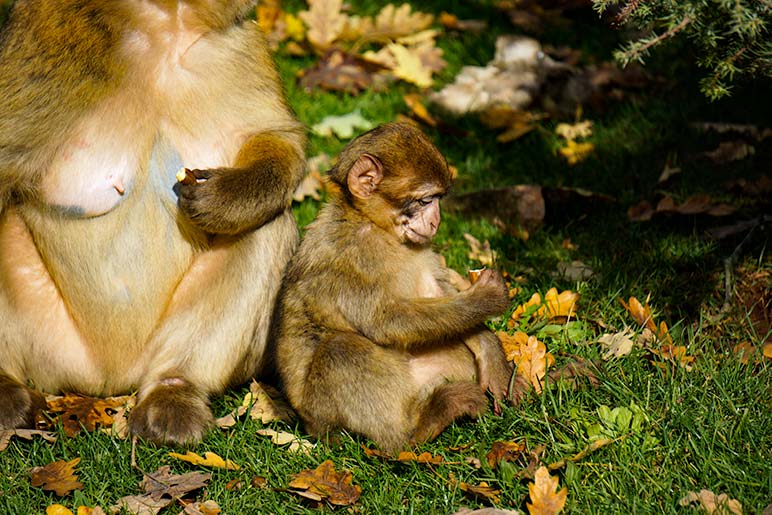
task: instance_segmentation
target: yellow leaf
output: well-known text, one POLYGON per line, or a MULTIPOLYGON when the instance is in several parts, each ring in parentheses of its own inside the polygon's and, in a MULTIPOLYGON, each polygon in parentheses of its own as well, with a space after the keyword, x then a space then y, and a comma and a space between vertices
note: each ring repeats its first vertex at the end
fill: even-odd
POLYGON ((219 468, 223 468, 231 470, 239 470, 240 466, 234 463, 230 460, 224 460, 218 455, 212 452, 205 452, 203 457, 189 450, 185 455, 173 452, 167 453, 171 457, 197 465, 219 468))
POLYGON ((642 305, 638 299, 632 296, 631 296, 626 304, 620 297, 618 300, 638 323, 639 325, 644 326, 653 332, 657 332, 656 324, 654 323, 649 304, 642 305))
POLYGON ((573 124, 559 123, 555 129, 555 133, 567 140, 574 140, 580 138, 585 138, 592 135, 592 121, 587 120, 573 124))
POLYGON ((577 143, 573 140, 568 140, 565 147, 558 149, 559 153, 566 159, 569 165, 575 165, 583 160, 594 151, 594 144, 587 142, 577 143))
POLYGON ((546 350, 546 346, 535 337, 518 330, 513 336, 502 332, 498 333, 507 359, 514 362, 517 368, 517 374, 527 380, 537 392, 542 392, 542 381, 548 368, 554 364, 554 356, 546 350))
MULTIPOLYGON (((525 303, 517 307, 512 314, 511 317, 512 320, 516 320, 522 316, 530 306, 539 306, 542 304, 541 297, 539 293, 534 293, 530 299, 525 303)), ((541 308, 533 313, 538 315, 544 313, 544 308, 541 308)))
MULTIPOLYGON (((666 344, 659 349, 651 349, 651 352, 664 360, 675 363, 684 368, 688 371, 692 371, 692 365, 695 358, 686 354, 687 350, 685 346, 677 346, 666 344)), ((658 366, 666 365, 663 363, 657 363, 653 363, 658 366)))
POLYGON ((478 261, 485 266, 492 267, 496 258, 496 253, 491 248, 489 241, 486 241, 482 243, 475 237, 468 233, 462 234, 470 246, 470 251, 468 254, 469 259, 478 261))
POLYGON ((424 66, 419 56, 414 54, 406 47, 400 44, 391 44, 386 47, 390 53, 394 56, 396 62, 396 66, 393 71, 397 77, 423 88, 429 88, 432 84, 431 71, 424 66))
POLYGON ((301 19, 290 13, 285 13, 284 17, 285 25, 286 25, 285 30, 288 37, 295 41, 300 42, 304 40, 306 36, 305 27, 301 19))
POLYGON ((73 515, 72 511, 60 504, 54 504, 46 507, 46 515, 73 515))
POLYGON ((545 294, 544 303, 546 305, 547 317, 552 318, 560 316, 571 317, 575 310, 575 305, 579 298, 578 294, 568 290, 558 293, 556 288, 552 288, 545 294))
POLYGON ((309 42, 315 47, 321 50, 325 50, 330 47, 335 40, 340 36, 344 29, 347 21, 347 16, 341 12, 342 0, 308 0, 309 10, 299 12, 298 15, 308 27, 307 37, 309 42))
POLYGON ((546 467, 542 466, 535 472, 534 481, 528 485, 529 495, 532 502, 526 504, 530 515, 554 515, 560 512, 563 508, 565 504, 567 496, 567 488, 565 487, 558 492, 559 482, 558 477, 552 477, 546 467))
POLYGON ((772 343, 765 343, 763 347, 763 353, 764 357, 771 359, 772 359, 772 343))

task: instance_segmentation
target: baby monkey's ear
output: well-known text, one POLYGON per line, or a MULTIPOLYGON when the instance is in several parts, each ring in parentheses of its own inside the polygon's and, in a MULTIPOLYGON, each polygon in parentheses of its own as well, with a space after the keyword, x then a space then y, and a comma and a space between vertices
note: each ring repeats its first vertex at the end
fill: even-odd
POLYGON ((374 193, 383 178, 383 166, 380 160, 376 157, 369 154, 362 154, 356 161, 350 169, 348 174, 347 183, 349 191, 356 197, 360 199, 367 199, 374 193))

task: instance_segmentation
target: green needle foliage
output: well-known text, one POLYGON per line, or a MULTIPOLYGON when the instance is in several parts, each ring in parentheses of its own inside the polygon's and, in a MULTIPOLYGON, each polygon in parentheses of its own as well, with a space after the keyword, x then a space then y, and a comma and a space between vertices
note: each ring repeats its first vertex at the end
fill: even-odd
POLYGON ((694 61, 709 73, 700 80, 700 90, 713 101, 729 94, 733 83, 738 76, 754 77, 761 76, 772 77, 772 40, 770 36, 770 24, 772 20, 772 2, 768 0, 593 0, 595 8, 601 13, 612 13, 617 24, 628 24, 649 34, 629 42, 614 55, 624 64, 634 61, 642 62, 651 49, 671 39, 686 40, 694 49, 694 61))

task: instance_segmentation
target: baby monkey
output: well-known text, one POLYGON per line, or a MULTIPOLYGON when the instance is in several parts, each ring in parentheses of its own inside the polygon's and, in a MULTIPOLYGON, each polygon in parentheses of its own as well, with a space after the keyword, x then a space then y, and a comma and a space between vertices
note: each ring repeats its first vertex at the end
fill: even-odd
POLYGON ((504 312, 510 303, 500 274, 485 269, 475 284, 460 292, 455 286, 458 278, 429 247, 440 223, 440 198, 447 192, 452 180, 445 158, 421 131, 407 123, 389 123, 359 136, 344 149, 329 176, 336 187, 316 220, 309 227, 302 243, 287 269, 275 315, 275 359, 285 393, 310 434, 321 437, 338 430, 351 431, 372 439, 383 449, 392 452, 435 437, 454 420, 463 416, 477 417, 487 409, 486 388, 497 398, 504 397, 512 370, 495 335, 482 325, 486 319, 504 312))

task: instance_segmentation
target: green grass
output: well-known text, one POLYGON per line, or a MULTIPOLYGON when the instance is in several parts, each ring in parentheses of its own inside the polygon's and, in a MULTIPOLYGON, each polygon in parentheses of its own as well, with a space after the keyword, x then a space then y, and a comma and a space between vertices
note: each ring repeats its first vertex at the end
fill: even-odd
MULTIPOLYGON (((526 464, 518 461, 491 471, 484 459, 494 440, 526 441, 529 451, 544 445, 544 464, 577 454, 599 433, 618 440, 557 473, 568 490, 567 513, 689 513, 677 503, 688 491, 711 490, 741 501, 745 513, 761 513, 772 500, 772 359, 744 366, 731 350, 743 340, 759 346, 768 337, 750 322, 749 306, 739 305, 720 322, 712 322, 723 301, 724 264, 744 235, 717 242, 705 238, 705 230, 725 222, 707 217, 665 217, 637 224, 627 220, 626 208, 665 190, 680 199, 699 192, 726 198, 725 180, 769 173, 772 151, 768 142, 756 144, 756 155, 731 165, 714 166, 697 156, 727 138, 697 132, 688 125, 696 120, 768 125, 772 112, 768 83, 745 85, 726 101, 710 104, 701 98, 687 66, 675 50, 650 63, 667 78, 664 87, 611 104, 604 112, 584 112, 594 123, 595 153, 584 162, 570 168, 555 154, 554 120, 512 144, 497 144, 495 134, 470 116, 453 122, 471 133, 466 139, 426 130, 460 172, 456 192, 519 184, 580 187, 614 196, 615 204, 593 208, 581 203, 553 206, 544 227, 525 242, 503 233, 487 220, 446 215, 435 246, 459 272, 479 265, 468 258, 465 231, 490 242, 499 255, 498 267, 525 281, 511 307, 553 287, 579 291, 581 328, 569 338, 561 331, 542 338, 561 365, 575 356, 598 361, 598 385, 571 389, 563 384, 552 385, 541 395, 532 394, 517 407, 504 406, 502 415, 455 423, 434 442, 419 447, 455 463, 474 456, 484 462, 480 470, 466 464, 426 465, 387 462, 366 456, 359 445, 365 441, 345 435, 334 448, 320 444, 308 455, 292 454, 254 433, 261 424, 245 420, 229 431, 212 431, 194 452, 213 451, 242 465, 241 471, 215 471, 203 497, 217 501, 225 513, 302 513, 311 510, 298 498, 284 491, 291 475, 332 458, 337 469, 349 469, 364 493, 352 510, 359 513, 453 513, 461 507, 484 507, 488 503, 466 497, 449 479, 475 484, 485 481, 501 490, 499 507, 525 510, 528 482, 515 476, 526 464), (667 322, 676 345, 685 345, 696 359, 693 370, 654 367, 641 349, 621 359, 602 362, 597 336, 634 323, 616 299, 632 295, 643 300, 650 294, 657 321, 667 322), (555 277, 557 263, 577 259, 593 267, 596 277, 577 283, 555 277), (640 413, 636 428, 618 427, 602 417, 603 408, 627 408, 640 413), (682 173, 663 186, 656 181, 669 154, 677 154, 682 173), (227 482, 238 477, 247 483, 254 476, 266 476, 269 488, 226 489, 227 482), (578 247, 572 251, 563 247, 567 238, 578 247)), ((52 503, 110 506, 121 496, 137 494, 141 473, 130 466, 131 444, 99 433, 83 434, 72 440, 61 435, 55 444, 14 440, 0 456, 0 514, 42 513, 52 503), (28 468, 56 460, 82 457, 77 473, 85 488, 64 499, 30 486, 28 468)), ((351 96, 299 89, 294 74, 312 61, 276 54, 293 109, 308 126, 331 114, 344 114, 356 108, 375 123, 386 122, 407 111, 401 96, 415 89, 400 82, 388 91, 351 96)), ((422 9, 455 11, 461 17, 486 18, 492 25, 483 35, 447 35, 439 38, 450 66, 439 78, 449 82, 463 64, 483 64, 491 58, 496 35, 513 30, 492 8, 472 2, 422 2, 422 9)), ((608 58, 619 37, 596 22, 592 14, 576 13, 572 26, 547 30, 543 42, 575 46, 598 60, 608 58)), ((768 254, 769 229, 758 229, 745 245, 736 270, 740 276, 772 270, 768 254)), ((177 474, 200 469, 168 458, 169 449, 138 444, 138 467, 148 472, 168 463, 177 474)), ((337 153, 346 142, 312 136, 308 155, 337 153)), ((247 392, 243 387, 214 400, 215 415, 225 415, 247 392)), ((308 200, 294 207, 302 226, 314 218, 319 204, 308 200)), ((747 201, 733 220, 757 217, 768 204, 747 201)), ((353 12, 376 13, 382 2, 354 3, 353 12)), ((302 427, 271 426, 303 435, 302 427)), ((505 318, 490 324, 495 329, 506 328, 505 318)), ((769 275, 758 291, 770 292, 769 275)), ((303 2, 285 2, 295 11, 303 2)))

